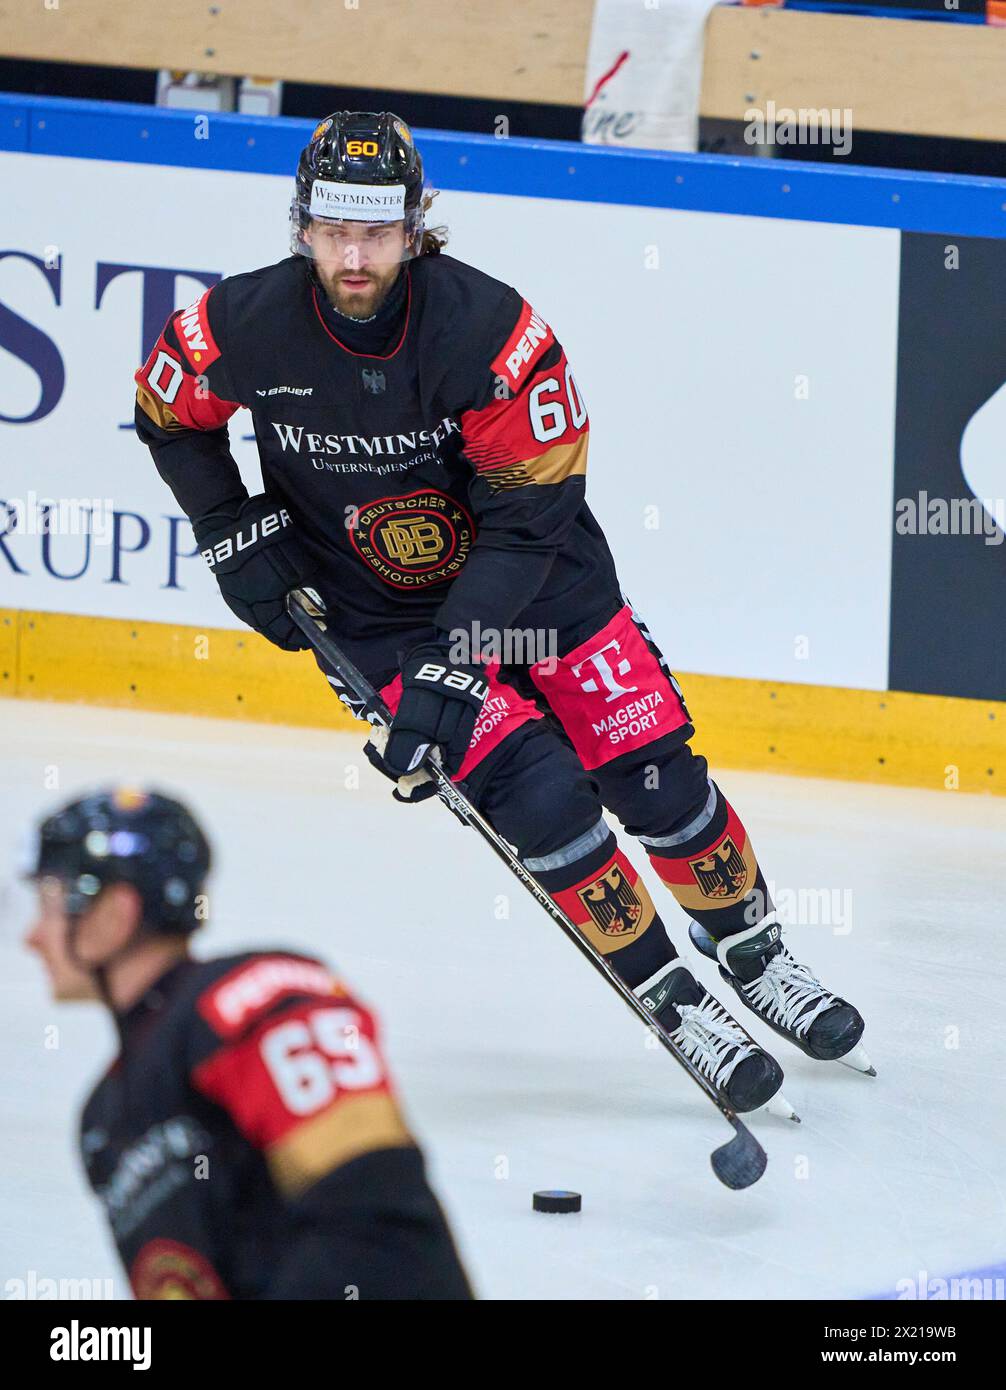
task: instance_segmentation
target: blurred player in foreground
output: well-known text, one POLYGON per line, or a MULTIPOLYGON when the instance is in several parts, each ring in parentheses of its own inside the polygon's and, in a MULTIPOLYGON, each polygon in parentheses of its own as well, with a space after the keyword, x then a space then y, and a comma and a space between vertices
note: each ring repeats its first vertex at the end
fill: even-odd
POLYGON ((25 940, 44 962, 56 1000, 100 999, 112 1010, 121 1050, 84 1105, 79 1139, 89 1182, 103 1204, 137 1299, 469 1299, 472 1295, 442 1212, 426 1181, 423 1158, 402 1117, 379 1047, 374 1018, 320 962, 285 950, 259 951, 197 962, 189 953, 189 938, 201 919, 210 852, 204 833, 184 806, 159 794, 121 790, 94 794, 66 805, 41 824, 29 874, 38 889, 38 916, 25 940))

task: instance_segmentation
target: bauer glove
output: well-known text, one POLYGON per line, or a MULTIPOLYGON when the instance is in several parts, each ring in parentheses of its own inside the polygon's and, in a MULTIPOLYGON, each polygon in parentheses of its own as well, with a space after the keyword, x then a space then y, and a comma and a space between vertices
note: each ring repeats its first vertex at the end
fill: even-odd
POLYGON ((310 564, 287 511, 265 493, 246 499, 236 516, 224 517, 217 513, 192 524, 201 553, 217 581, 224 600, 239 619, 278 646, 287 650, 305 649, 309 644, 286 612, 285 599, 290 590, 305 585, 310 564))
POLYGON ((366 757, 385 775, 399 784, 395 792, 399 800, 420 801, 434 792, 436 788, 425 773, 419 781, 415 775, 422 772, 421 765, 431 750, 437 749, 444 772, 452 778, 458 771, 467 751, 488 692, 488 684, 482 664, 451 663, 446 642, 431 641, 412 650, 402 663, 402 696, 386 738, 377 739, 374 732, 365 748, 366 757))

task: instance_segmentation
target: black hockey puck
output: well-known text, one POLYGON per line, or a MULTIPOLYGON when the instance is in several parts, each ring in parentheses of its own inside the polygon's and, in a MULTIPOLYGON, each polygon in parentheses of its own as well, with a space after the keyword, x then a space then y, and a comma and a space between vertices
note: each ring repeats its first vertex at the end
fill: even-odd
POLYGON ((549 1213, 573 1213, 581 1211, 582 1202, 581 1193, 563 1190, 543 1190, 533 1193, 532 1207, 534 1211, 549 1213))

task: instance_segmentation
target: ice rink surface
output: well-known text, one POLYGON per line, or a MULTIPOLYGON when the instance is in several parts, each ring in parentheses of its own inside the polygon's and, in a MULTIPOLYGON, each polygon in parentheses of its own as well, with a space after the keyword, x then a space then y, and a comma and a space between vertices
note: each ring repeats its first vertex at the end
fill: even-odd
MULTIPOLYGON (((999 1266, 1006 1260, 1006 1203, 1003 1192, 1006 957, 1002 888, 1006 800, 727 772, 718 778, 749 826, 762 867, 793 916, 815 917, 786 931, 791 950, 863 1010, 876 1080, 806 1059, 746 1013, 743 1021, 786 1067, 785 1093, 804 1119, 801 1127, 760 1115, 751 1124, 770 1155, 766 1176, 748 1192, 729 1192, 714 1180, 707 1155, 731 1133, 694 1086, 636 1022, 493 857, 436 802, 405 808, 361 756, 356 735, 1 700, 0 841, 7 867, 25 822, 86 787, 118 781, 149 784, 187 799, 208 826, 216 852, 211 922, 197 940, 200 955, 280 945, 324 956, 380 1014, 394 1074, 479 1294, 488 1299, 855 1298, 896 1293, 899 1282, 999 1266), (531 1192, 540 1187, 574 1188, 584 1195, 580 1216, 532 1214, 531 1192)), ((40 966, 19 944, 29 900, 5 872, 0 981, 4 1062, 0 1103, 0 1290, 10 1278, 114 1278, 117 1297, 129 1294, 72 1149, 77 1106, 112 1049, 111 1027, 99 1008, 50 1004, 40 966)), ((677 944, 697 975, 733 1008, 733 994, 687 943, 686 920, 632 841, 626 841, 677 944)))

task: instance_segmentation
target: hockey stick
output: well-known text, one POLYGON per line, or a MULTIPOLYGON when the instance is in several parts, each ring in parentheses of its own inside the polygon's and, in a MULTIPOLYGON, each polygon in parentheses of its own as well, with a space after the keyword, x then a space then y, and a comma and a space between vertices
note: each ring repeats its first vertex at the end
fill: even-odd
MULTIPOLYGON (((704 1076, 664 1030, 656 1026, 645 1006, 515 855, 508 843, 502 839, 434 760, 428 757, 423 766, 436 784, 439 796, 463 823, 472 826, 596 970, 601 973, 631 1011, 648 1027, 714 1104, 735 1131, 734 1137, 712 1152, 710 1161, 717 1178, 731 1189, 744 1189, 760 1179, 768 1163, 765 1151, 708 1078, 704 1076)), ((287 597, 287 612, 313 648, 362 707, 358 713, 374 725, 390 726, 392 714, 378 693, 328 634, 323 611, 312 599, 309 591, 294 589, 287 597)))

